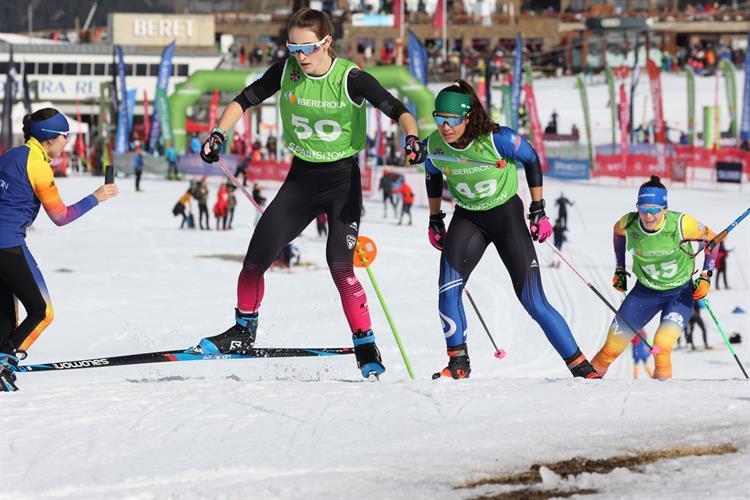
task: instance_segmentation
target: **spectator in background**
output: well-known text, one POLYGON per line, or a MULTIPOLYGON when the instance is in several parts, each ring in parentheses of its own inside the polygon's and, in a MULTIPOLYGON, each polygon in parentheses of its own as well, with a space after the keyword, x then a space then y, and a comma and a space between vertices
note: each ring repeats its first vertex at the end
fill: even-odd
POLYGON ((414 202, 415 196, 413 191, 411 187, 404 181, 398 188, 393 191, 393 194, 400 194, 402 198, 402 206, 401 213, 399 219, 398 225, 401 225, 403 220, 404 215, 408 215, 409 219, 408 225, 412 225, 412 220, 411 209, 414 202))
POLYGON ((267 140, 266 147, 268 153, 268 157, 275 161, 277 158, 277 140, 274 134, 270 134, 267 140))
POLYGON ((719 290, 720 288, 720 280, 723 276, 723 279, 725 289, 729 289, 727 282, 727 277, 726 270, 728 254, 731 250, 727 250, 722 240, 719 245, 715 269, 716 269, 716 289, 719 290))
POLYGON ((324 211, 316 217, 316 224, 318 235, 323 238, 327 238, 327 215, 324 211))
MULTIPOLYGON (((650 356, 650 352, 648 347, 641 339, 639 335, 636 335, 631 342, 633 359, 633 375, 636 380, 639 375, 639 365, 642 364, 645 371, 651 378, 653 375, 653 371, 648 364, 648 360, 650 356)), ((640 330, 639 334, 645 337, 646 335, 644 330, 640 330)))
POLYGON ((141 179, 143 168, 143 163, 144 161, 142 151, 140 145, 137 145, 134 156, 134 166, 135 184, 135 188, 136 192, 141 191, 140 186, 141 179))
MULTIPOLYGON (((253 200, 262 208, 264 207, 266 202, 266 198, 262 195, 261 190, 261 186, 256 181, 253 186, 252 195, 253 200)), ((261 215, 260 211, 256 210, 255 225, 257 225, 261 215)))
POLYGON ((199 211, 199 226, 201 230, 210 230, 210 219, 207 205, 209 193, 205 176, 199 182, 194 191, 194 195, 198 203, 199 211), (204 225, 204 214, 205 216, 205 228, 204 225))
POLYGON ((226 221, 228 201, 228 192, 225 184, 222 183, 217 194, 217 200, 213 208, 214 215, 216 219, 216 230, 226 229, 226 221))
POLYGON ((168 171, 167 178, 170 180, 177 180, 178 176, 177 162, 178 158, 175 148, 171 146, 166 148, 165 155, 168 165, 168 171))
POLYGON ((394 212, 394 218, 396 215, 396 203, 393 194, 393 186, 394 176, 391 174, 389 169, 384 169, 383 174, 380 180, 378 190, 382 190, 383 194, 383 208, 384 206, 383 218, 387 218, 387 207, 389 203, 392 207, 394 212))
POLYGON ((200 153, 201 146, 201 142, 199 138, 197 133, 194 133, 190 141, 190 149, 193 154, 197 154, 200 153))
POLYGON ((573 206, 575 204, 567 199, 561 191, 560 197, 555 201, 555 204, 558 208, 558 217, 557 221, 561 226, 563 230, 567 230, 567 205, 573 206))
POLYGON ((235 209, 237 202, 235 191, 236 191, 236 187, 228 181, 226 185, 227 185, 227 208, 226 225, 225 229, 230 230, 232 229, 232 225, 235 209))
POLYGON ((191 200, 192 198, 191 189, 188 189, 180 198, 173 209, 173 213, 175 216, 180 215, 183 217, 180 225, 180 229, 184 229, 186 225, 189 229, 194 227, 194 222, 191 222, 193 218, 192 213, 192 205, 191 200))
POLYGON ((691 350, 695 350, 693 338, 694 329, 696 324, 699 326, 702 332, 702 336, 705 350, 710 350, 713 348, 708 345, 705 325, 700 315, 700 310, 706 307, 703 300, 695 300, 693 304, 692 313, 686 329, 686 341, 689 345, 691 350))
MULTIPOLYGON (((567 229, 562 226, 560 219, 557 219, 553 228, 553 244, 557 250, 561 250, 564 242, 567 241, 567 237, 564 235, 567 229)), ((559 268, 561 263, 556 257, 550 265, 550 267, 559 268)))

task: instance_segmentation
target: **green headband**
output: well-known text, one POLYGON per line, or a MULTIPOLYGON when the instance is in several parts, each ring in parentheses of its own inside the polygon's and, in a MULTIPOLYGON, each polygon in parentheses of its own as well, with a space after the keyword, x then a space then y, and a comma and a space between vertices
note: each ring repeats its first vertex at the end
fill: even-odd
POLYGON ((469 95, 444 89, 437 96, 435 102, 435 113, 455 114, 465 118, 471 109, 471 99, 469 95))

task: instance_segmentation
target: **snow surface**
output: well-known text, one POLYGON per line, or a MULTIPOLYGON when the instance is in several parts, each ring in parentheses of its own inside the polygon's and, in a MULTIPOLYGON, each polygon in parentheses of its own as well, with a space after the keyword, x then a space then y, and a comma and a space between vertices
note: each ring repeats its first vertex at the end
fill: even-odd
MULTIPOLYGON (((374 325, 388 370, 379 383, 360 381, 353 357, 177 363, 19 375, 20 393, 2 395, 0 452, 1 498, 263 498, 268 497, 461 498, 512 490, 508 485, 454 490, 467 481, 523 470, 534 464, 579 456, 594 458, 687 445, 735 444, 739 454, 664 460, 632 473, 622 468, 605 475, 587 473, 569 480, 548 480, 541 488, 594 487, 601 497, 749 497, 750 388, 705 312, 713 351, 674 352, 674 381, 632 380, 630 356, 624 353, 603 382, 575 380, 515 299, 505 268, 490 249, 468 285, 497 341, 510 354, 499 362, 473 311, 467 307, 473 371, 470 381, 429 380, 447 361, 436 307, 438 256, 425 239, 426 209, 415 208, 414 226, 397 226, 376 201, 368 201, 361 231, 380 245, 373 269, 418 378, 410 381, 366 273, 358 272, 370 299, 374 325)), ((143 193, 134 193, 131 180, 120 179, 121 195, 70 226, 58 228, 42 215, 27 240, 46 276, 58 317, 32 348, 30 362, 45 362, 186 347, 230 325, 240 263, 203 257, 214 254, 243 255, 252 229, 252 206, 239 199, 236 230, 225 232, 180 231, 169 210, 187 185, 146 178, 143 193)), ((349 346, 349 332, 324 260, 324 244, 310 227, 297 242, 310 269, 268 273, 258 345, 277 346, 349 346)), ((612 301, 620 300, 609 285, 612 268, 611 226, 634 202, 635 188, 545 181, 548 200, 562 191, 576 203, 570 214, 570 243, 563 249, 579 270, 612 301)), ((584 352, 591 357, 602 342, 612 315, 568 268, 547 269, 552 256, 545 244, 538 248, 547 296, 569 322, 584 352)), ((737 350, 740 360, 750 361, 748 315, 730 314, 734 306, 748 307, 750 224, 739 225, 730 238, 730 290, 713 291, 709 297, 727 332, 740 331, 746 340, 737 350)), ((687 210, 714 229, 723 227, 745 208, 749 196, 733 187, 718 191, 671 189, 672 207, 687 210)), ((98 179, 74 177, 58 181, 65 200, 72 201, 97 187, 98 179)))
MULTIPOLYGON (((414 226, 396 226, 392 214, 384 220, 380 203, 368 199, 360 233, 376 240, 380 250, 372 268, 417 376, 410 380, 367 273, 357 271, 369 298, 375 332, 388 370, 379 383, 360 380, 353 357, 175 363, 19 375, 20 392, 0 395, 0 498, 410 498, 471 498, 522 489, 521 485, 455 489, 467 482, 526 470, 530 465, 578 457, 597 458, 692 445, 735 445, 737 454, 663 460, 637 469, 562 478, 547 472, 539 489, 593 488, 596 498, 750 498, 750 387, 705 311, 712 351, 703 351, 699 333, 695 334, 698 351, 675 350, 673 381, 633 380, 630 353, 625 352, 602 381, 575 380, 516 299, 502 263, 490 248, 467 284, 498 344, 509 352, 500 362, 467 301, 472 379, 430 381, 430 375, 446 365, 444 342, 437 312, 438 253, 426 241, 427 209, 414 207, 414 226)), ((134 193, 131 179, 119 179, 121 194, 68 227, 57 228, 42 214, 27 239, 51 291, 57 318, 31 349, 30 362, 62 361, 186 347, 231 325, 240 262, 207 257, 213 255, 243 256, 252 231, 253 209, 239 194, 235 231, 180 231, 170 209, 188 185, 145 177, 142 193, 134 193)), ((347 346, 352 343, 336 290, 325 266, 325 245, 312 226, 296 241, 308 268, 267 274, 258 346, 347 346)), ((563 251, 584 276, 615 304, 622 300, 610 286, 613 267, 611 232, 615 220, 634 207, 637 180, 607 186, 593 182, 566 183, 545 179, 545 193, 549 203, 562 192, 576 203, 569 215, 571 232, 563 251)), ((547 245, 537 245, 547 297, 568 321, 584 353, 592 357, 604 340, 612 314, 569 268, 550 269, 552 254, 547 245)), ((731 314, 736 305, 750 310, 750 222, 744 221, 728 238, 730 290, 712 290, 709 299, 726 332, 741 332, 744 340, 736 352, 750 370, 750 322, 747 314, 731 314)), ((712 190, 672 187, 669 203, 719 231, 747 207, 750 196, 733 185, 712 190)), ((548 114, 556 104, 564 131, 571 122, 561 104, 579 100, 570 80, 571 96, 543 81, 536 82, 541 109, 548 114)), ((64 199, 70 203, 94 190, 102 179, 73 177, 58 181, 64 199)), ((589 90, 594 113, 606 128, 608 116, 589 90)), ((665 76, 665 95, 682 99, 665 76)), ((664 104, 668 121, 678 102, 664 104)))

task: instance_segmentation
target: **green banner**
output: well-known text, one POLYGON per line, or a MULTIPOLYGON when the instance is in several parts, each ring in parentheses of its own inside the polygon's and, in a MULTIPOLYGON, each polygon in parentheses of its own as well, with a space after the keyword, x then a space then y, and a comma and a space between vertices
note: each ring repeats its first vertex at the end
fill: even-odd
POLYGON ((703 106, 703 144, 705 148, 710 149, 718 146, 719 133, 718 129, 718 125, 720 121, 720 116, 719 109, 713 106, 703 106))
POLYGON ((161 135, 163 138, 163 143, 165 148, 171 145, 174 139, 170 119, 168 98, 165 91, 161 89, 156 89, 156 101, 160 123, 161 135))
POLYGON ((588 98, 585 85, 581 76, 579 75, 576 79, 576 84, 580 93, 581 103, 583 110, 586 134, 588 145, 588 153, 590 165, 590 169, 594 169, 595 164, 591 134, 591 129, 588 98))
POLYGON ((693 69, 690 65, 685 65, 687 89, 687 96, 688 100, 687 105, 688 112, 687 123, 687 130, 688 144, 694 147, 696 136, 695 107, 695 77, 693 69))
POLYGON ((727 101, 730 121, 730 132, 733 138, 737 138, 737 122, 737 100, 736 77, 736 69, 730 60, 726 59, 722 59, 720 65, 725 80, 727 101))
POLYGON ((511 93, 511 86, 506 84, 501 86, 502 98, 502 105, 503 113, 505 117, 505 125, 511 128, 513 120, 512 104, 511 93))
POLYGON ((617 115, 617 103, 615 95, 615 80, 613 71, 609 68, 605 68, 605 72, 608 88, 610 111, 611 109, 611 135, 613 148, 616 143, 617 115))
POLYGON ((524 77, 526 81, 528 84, 533 86, 533 73, 531 64, 526 64, 524 67, 524 77))

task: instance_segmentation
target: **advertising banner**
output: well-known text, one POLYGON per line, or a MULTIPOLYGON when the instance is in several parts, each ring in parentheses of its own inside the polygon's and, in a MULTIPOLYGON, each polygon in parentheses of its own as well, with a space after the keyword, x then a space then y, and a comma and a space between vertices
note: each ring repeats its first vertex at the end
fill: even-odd
POLYGON ((595 166, 595 160, 593 152, 593 146, 591 136, 591 124, 590 119, 588 98, 585 85, 580 75, 576 79, 576 84, 579 90, 582 108, 584 115, 584 120, 590 164, 593 169, 595 166))
POLYGON ((730 133, 733 138, 737 137, 738 130, 737 109, 736 69, 730 60, 726 59, 722 59, 720 63, 721 68, 725 81, 726 94, 730 123, 730 133))
POLYGON ((522 56, 523 48, 521 35, 518 32, 516 39, 513 72, 513 77, 511 86, 512 104, 512 121, 510 127, 517 131, 518 127, 521 83, 522 77, 522 56))
POLYGON ((547 172, 548 169, 546 153, 543 138, 543 133, 541 125, 539 121, 535 98, 532 86, 528 83, 524 85, 524 89, 526 101, 526 107, 527 115, 529 120, 534 147, 537 153, 543 172, 547 172))
MULTIPOLYGON (((160 88, 165 96, 172 70, 172 60, 176 47, 174 42, 163 49, 161 60, 158 69, 158 76, 155 97, 155 103, 148 145, 148 151, 154 151, 158 144, 161 132, 161 123, 162 117, 159 115, 160 111, 158 103, 158 95, 160 88)), ((168 116, 163 121, 169 122, 168 116)))
POLYGON ((717 181, 725 183, 742 183, 742 163, 730 162, 716 161, 716 167, 717 181))
POLYGON ((570 159, 552 157, 548 157, 548 163, 549 167, 545 174, 547 176, 561 179, 582 180, 589 179, 590 175, 589 163, 588 160, 570 159))
POLYGON ((692 146, 696 145, 696 132, 695 109, 696 104, 695 97, 695 75, 691 65, 685 65, 687 89, 687 100, 688 98, 687 107, 688 111, 687 124, 687 128, 688 144, 692 146))
POLYGON ((647 68, 649 77, 653 110, 653 121, 655 141, 658 144, 666 144, 666 129, 664 119, 661 87, 660 74, 660 69, 650 57, 647 61, 647 68))
POLYGON ((119 80, 120 104, 118 112, 115 146, 115 152, 119 154, 127 153, 128 149, 128 94, 126 84, 126 73, 122 49, 119 45, 115 47, 117 58, 117 72, 119 80))

